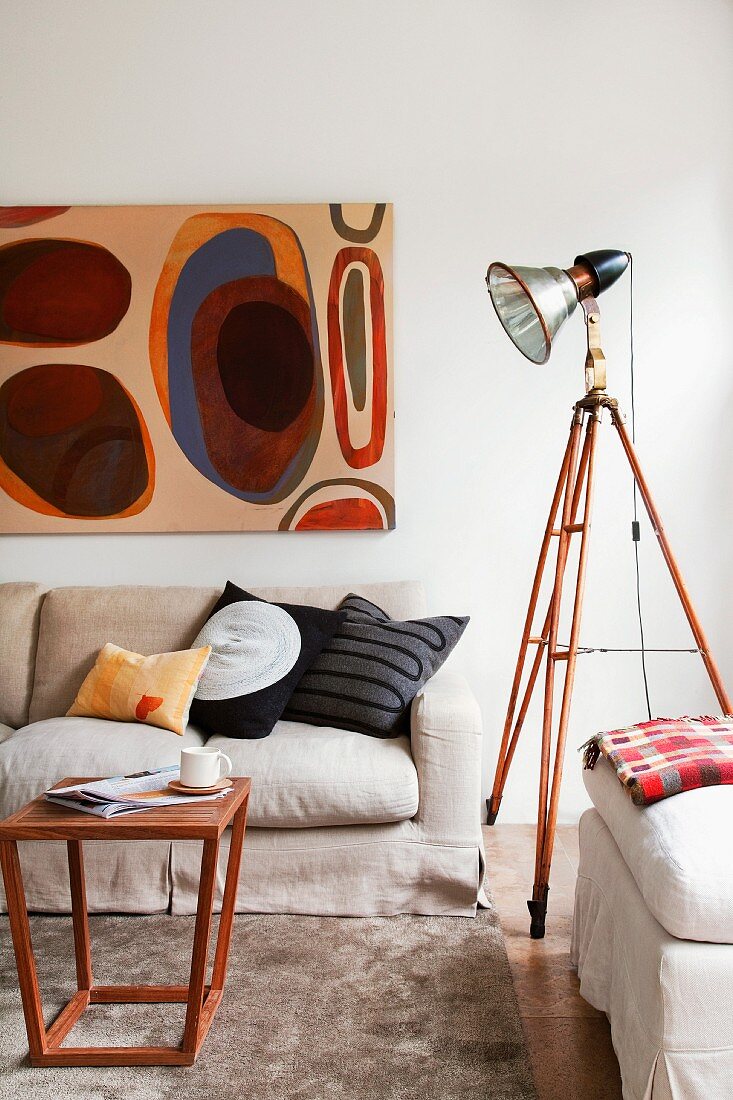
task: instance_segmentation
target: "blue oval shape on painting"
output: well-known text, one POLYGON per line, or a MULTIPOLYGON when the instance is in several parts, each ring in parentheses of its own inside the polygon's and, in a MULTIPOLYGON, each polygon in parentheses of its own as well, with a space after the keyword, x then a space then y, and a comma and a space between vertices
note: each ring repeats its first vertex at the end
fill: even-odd
MULTIPOLYGON (((309 299, 306 303, 299 294, 298 320, 312 359, 312 382, 303 383, 311 396, 296 427, 298 435, 289 440, 290 424, 274 432, 243 420, 231 422, 229 412, 236 417, 237 409, 223 408, 220 420, 215 417, 217 437, 229 431, 228 466, 219 458, 227 440, 213 439, 211 427, 207 447, 207 425, 213 421, 204 405, 214 403, 232 390, 231 348, 226 362, 227 378, 222 378, 219 343, 234 326, 226 321, 238 309, 240 298, 250 306, 259 300, 271 303, 278 287, 291 296, 297 292, 278 279, 273 249, 264 234, 248 228, 230 228, 205 241, 184 263, 171 296, 167 325, 168 385, 171 429, 186 457, 205 477, 229 493, 251 503, 273 503, 284 498, 300 483, 313 457, 320 436, 324 402, 324 387, 315 309, 305 258, 298 242, 309 299), (207 321, 207 304, 220 298, 226 303, 217 313, 211 310, 207 321), (194 355, 194 334, 207 322, 209 331, 198 337, 198 354, 194 355), (267 455, 274 455, 270 473, 263 471, 262 463, 267 455), (238 462, 237 477, 232 477, 232 452, 238 462), (259 296, 259 288, 269 288, 267 296, 259 296)), ((247 348, 242 349, 242 370, 248 362, 247 348)), ((271 421, 276 426, 288 419, 285 415, 271 421)))

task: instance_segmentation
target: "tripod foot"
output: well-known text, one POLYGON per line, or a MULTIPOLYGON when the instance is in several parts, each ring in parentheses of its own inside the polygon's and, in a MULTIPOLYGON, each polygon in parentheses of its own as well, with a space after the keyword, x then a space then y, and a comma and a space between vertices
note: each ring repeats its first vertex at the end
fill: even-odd
POLYGON ((486 799, 487 815, 487 825, 492 826, 495 824, 502 800, 500 795, 497 799, 486 799))
POLYGON ((540 891, 536 891, 542 894, 542 898, 534 898, 527 903, 531 918, 530 929, 530 937, 533 939, 542 939, 545 935, 545 923, 547 908, 547 895, 549 891, 549 887, 545 887, 540 891))

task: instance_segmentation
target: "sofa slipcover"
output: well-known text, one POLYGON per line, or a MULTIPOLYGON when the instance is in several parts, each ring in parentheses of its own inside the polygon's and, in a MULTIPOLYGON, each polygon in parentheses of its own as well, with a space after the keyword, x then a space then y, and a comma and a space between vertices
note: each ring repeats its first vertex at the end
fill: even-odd
POLYGON ((208 746, 217 748, 231 758, 234 774, 252 777, 252 791, 248 813, 248 827, 292 828, 396 822, 412 818, 417 813, 419 797, 418 779, 407 736, 383 740, 353 732, 280 720, 268 737, 254 740, 237 740, 218 735, 209 737, 208 746))
POLYGON ((0 585, 0 661, 2 668, 0 687, 0 722, 15 728, 25 725, 29 719, 29 708, 34 676, 39 617, 44 590, 40 584, 19 582, 0 585))
MULTIPOLYGON (((433 844, 423 827, 414 820, 388 824, 299 829, 247 829, 236 906, 237 912, 348 916, 389 916, 407 913, 467 917, 475 915, 480 885, 483 875, 483 858, 476 844, 457 845, 433 844)), ((196 911, 202 845, 191 841, 175 841, 172 846, 171 871, 171 913, 193 915, 196 911)), ((229 841, 228 830, 222 839, 214 907, 220 910, 229 841)))
POLYGON ((731 823, 733 819, 733 786, 717 786, 698 789, 664 799, 647 807, 638 807, 632 803, 607 761, 600 757, 594 769, 583 771, 585 785, 593 803, 608 827, 651 913, 668 932, 679 938, 733 944, 733 845, 731 841, 731 823))
POLYGON ((651 914, 633 875, 599 812, 591 808, 580 821, 580 854, 570 959, 578 969, 581 996, 609 1017, 614 1048, 621 1068, 624 1100, 717 1100, 730 1096, 733 1079, 733 1015, 729 1009, 733 984, 733 945, 681 940, 669 934, 651 914))
MULTIPOLYGON (((363 916, 408 913, 475 916, 477 903, 486 904, 481 888, 484 864, 479 812, 481 777, 481 717, 477 702, 463 676, 443 669, 427 683, 414 701, 411 712, 411 750, 419 781, 419 806, 411 820, 386 824, 299 829, 247 828, 236 911, 363 916)), ((195 913, 202 848, 195 842, 174 842, 172 856, 172 913, 195 913)), ((228 843, 226 833, 220 861, 216 907, 220 905, 228 843)), ((389 744, 384 739, 374 739, 376 746, 389 744)))
MULTIPOLYGON (((473 916, 482 897, 483 855, 480 821, 481 719, 477 702, 466 681, 446 668, 431 679, 412 703, 410 739, 383 740, 297 725, 297 733, 285 726, 265 741, 235 746, 242 754, 267 746, 259 769, 261 794, 255 781, 237 901, 237 911, 316 913, 350 915, 417 913, 473 916), (334 739, 331 777, 344 776, 344 786, 337 792, 319 778, 317 754, 326 752, 329 735, 334 739), (299 778, 287 750, 288 742, 303 764, 299 778)), ((190 727, 183 741, 168 731, 89 719, 62 719, 101 646, 109 640, 143 654, 188 647, 219 594, 217 589, 124 586, 57 589, 37 597, 42 606, 35 663, 28 657, 27 682, 34 683, 29 724, 16 731, 0 730, 0 818, 65 775, 108 775, 175 762, 186 737, 200 743, 200 734, 190 727)), ((150 842, 85 843, 89 911, 191 913, 196 907, 200 854, 195 842, 150 842)), ((254 594, 281 602, 302 602, 333 609, 349 591, 357 591, 398 619, 419 618, 426 614, 424 591, 418 582, 356 583, 328 587, 251 589, 254 594)), ((66 844, 22 842, 19 848, 29 908, 48 912, 70 911, 66 844)), ((13 638, 0 647, 0 691, 16 660, 13 638)), ((16 586, 0 586, 0 599, 13 599, 16 586)), ((19 650, 36 653, 36 643, 20 639, 19 650)), ((229 836, 223 835, 220 869, 225 859, 229 836)))

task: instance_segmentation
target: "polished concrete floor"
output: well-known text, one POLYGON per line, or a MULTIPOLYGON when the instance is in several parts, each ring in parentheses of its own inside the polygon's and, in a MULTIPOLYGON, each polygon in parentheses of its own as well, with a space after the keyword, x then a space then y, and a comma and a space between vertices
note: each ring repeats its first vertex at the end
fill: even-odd
POLYGON ((526 899, 531 896, 534 866, 534 826, 498 824, 485 830, 489 882, 501 920, 539 1100, 622 1100, 621 1082, 606 1017, 586 1003, 579 994, 577 977, 569 962, 569 950, 574 890, 577 866, 577 828, 568 826, 558 828, 551 878, 545 939, 530 940, 526 899))

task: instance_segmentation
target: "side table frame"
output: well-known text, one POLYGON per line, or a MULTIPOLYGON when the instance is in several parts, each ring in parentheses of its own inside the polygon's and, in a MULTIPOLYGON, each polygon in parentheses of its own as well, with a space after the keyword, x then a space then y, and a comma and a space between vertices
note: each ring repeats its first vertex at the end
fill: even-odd
POLYGON ((161 985, 98 986, 93 983, 82 839, 67 839, 77 990, 49 1028, 45 1026, 16 839, 0 839, 0 858, 5 885, 10 926, 17 964, 18 978, 28 1038, 31 1066, 79 1066, 192 1065, 196 1060, 222 998, 226 976, 248 804, 248 793, 234 815, 218 935, 210 986, 206 984, 206 975, 220 839, 204 839, 189 984, 177 986, 161 985), (183 1040, 179 1046, 62 1047, 61 1043, 89 1005, 101 1003, 187 1003, 183 1040))

